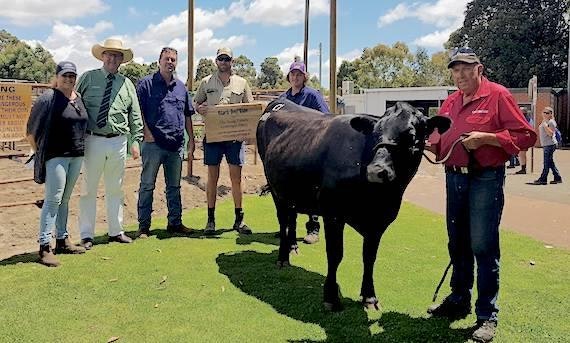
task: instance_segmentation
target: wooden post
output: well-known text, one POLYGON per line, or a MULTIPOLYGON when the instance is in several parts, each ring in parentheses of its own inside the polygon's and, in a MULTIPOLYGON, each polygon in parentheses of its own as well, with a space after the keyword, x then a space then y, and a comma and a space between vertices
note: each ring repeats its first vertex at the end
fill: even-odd
POLYGON ((307 74, 308 72, 308 54, 309 34, 309 0, 306 0, 305 5, 305 21, 304 42, 304 46, 303 63, 305 63, 306 69, 307 74))
POLYGON ((337 92, 336 81, 336 0, 330 0, 330 52, 329 56, 330 60, 330 72, 329 70, 330 77, 329 96, 330 110, 332 114, 337 114, 336 97, 337 92))
POLYGON ((188 58, 187 89, 192 92, 193 86, 193 80, 194 58, 194 36, 193 38, 194 32, 194 0, 188 0, 188 43, 188 58))

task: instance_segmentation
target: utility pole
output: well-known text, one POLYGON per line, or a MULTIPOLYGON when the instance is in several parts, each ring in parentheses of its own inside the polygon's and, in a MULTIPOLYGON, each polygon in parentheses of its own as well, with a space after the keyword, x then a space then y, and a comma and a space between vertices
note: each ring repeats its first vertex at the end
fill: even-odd
POLYGON ((193 88, 193 80, 194 58, 194 0, 188 0, 188 35, 187 33, 188 39, 188 60, 187 85, 187 89, 191 91, 193 88))
POLYGON ((321 91, 322 87, 322 44, 320 41, 319 46, 319 88, 321 91))
POLYGON ((306 0, 305 5, 305 21, 304 42, 304 46, 303 63, 305 64, 307 75, 308 73, 308 54, 309 34, 309 0, 306 0))
POLYGON ((330 55, 329 53, 330 61, 330 68, 329 72, 330 76, 329 102, 329 106, 332 114, 337 114, 336 97, 337 92, 336 81, 336 0, 330 0, 330 55))

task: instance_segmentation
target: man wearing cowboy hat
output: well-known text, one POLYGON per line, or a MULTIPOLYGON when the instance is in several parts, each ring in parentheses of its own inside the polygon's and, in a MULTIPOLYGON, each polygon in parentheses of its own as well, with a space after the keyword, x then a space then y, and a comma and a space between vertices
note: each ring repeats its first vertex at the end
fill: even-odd
POLYGON ((84 172, 80 203, 80 211, 79 222, 82 246, 90 250, 93 244, 96 215, 97 188, 102 174, 104 175, 108 228, 110 242, 130 243, 133 241, 123 233, 123 197, 122 184, 127 154, 127 136, 130 140, 131 154, 135 160, 139 157, 139 144, 143 136, 143 123, 135 87, 129 79, 118 73, 119 66, 132 60, 133 56, 132 50, 124 47, 119 39, 108 39, 101 45, 96 43, 92 48, 92 55, 103 62, 102 68, 88 71, 81 76, 76 86, 84 101, 89 117, 85 142, 84 172))

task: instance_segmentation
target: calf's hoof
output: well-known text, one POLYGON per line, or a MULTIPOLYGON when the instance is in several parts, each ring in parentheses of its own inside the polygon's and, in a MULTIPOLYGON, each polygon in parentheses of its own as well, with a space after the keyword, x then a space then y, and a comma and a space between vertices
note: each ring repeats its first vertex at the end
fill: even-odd
POLYGON ((278 261, 277 260, 276 265, 279 269, 288 267, 290 266, 290 262, 288 261, 278 261))
POLYGON ((379 303, 376 297, 368 297, 362 299, 362 303, 365 308, 365 309, 372 310, 379 310, 379 303))
POLYGON ((323 307, 324 305, 325 310, 332 312, 338 312, 343 310, 343 307, 339 300, 339 302, 325 302, 327 301, 323 302, 323 307))

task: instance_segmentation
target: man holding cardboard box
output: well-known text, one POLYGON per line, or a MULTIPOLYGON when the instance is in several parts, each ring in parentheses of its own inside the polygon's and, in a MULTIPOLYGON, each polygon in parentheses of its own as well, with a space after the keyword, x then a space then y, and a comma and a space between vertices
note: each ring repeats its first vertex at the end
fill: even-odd
MULTIPOLYGON (((245 158, 245 151, 244 142, 238 140, 207 143, 205 137, 204 144, 204 162, 208 167, 207 193, 208 219, 204 232, 210 234, 215 234, 215 208, 220 166, 224 154, 228 163, 232 188, 232 192, 235 208, 235 221, 232 228, 243 234, 251 234, 251 230, 243 221, 244 213, 242 207, 241 171, 245 158)), ((232 67, 233 55, 231 49, 223 47, 217 50, 215 62, 218 68, 217 72, 202 79, 194 99, 198 113, 204 116, 208 116, 208 107, 227 104, 249 103, 253 101, 252 93, 248 82, 240 76, 232 74, 232 67)))

